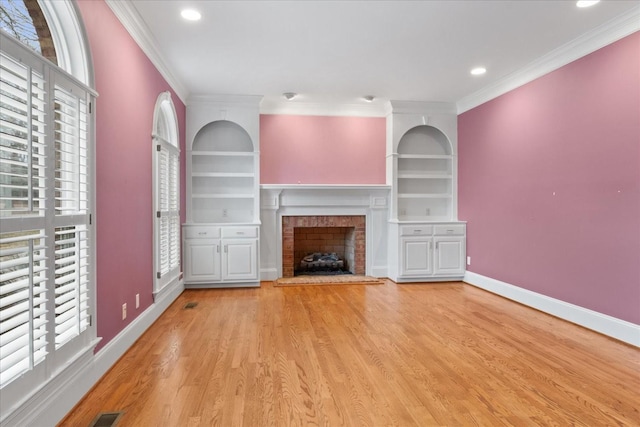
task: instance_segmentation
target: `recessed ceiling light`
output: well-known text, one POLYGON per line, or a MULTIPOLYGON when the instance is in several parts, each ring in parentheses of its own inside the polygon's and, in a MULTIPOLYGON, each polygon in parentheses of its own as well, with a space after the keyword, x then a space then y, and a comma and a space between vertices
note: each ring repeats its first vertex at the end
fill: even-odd
POLYGON ((181 11, 181 16, 186 20, 193 21, 197 21, 201 19, 201 13, 194 9, 185 9, 181 11))
POLYGON ((367 95, 363 97, 364 100, 368 102, 374 102, 372 101, 376 98, 372 95, 367 95))
POLYGON ((288 100, 291 100, 297 96, 297 93, 291 92, 285 92, 287 93, 283 93, 284 98, 288 100))
POLYGON ((580 8, 583 8, 590 7, 598 3, 599 3, 600 0, 580 0, 576 2, 576 6, 580 8))
POLYGON ((482 67, 476 67, 471 70, 471 74, 474 75, 481 75, 486 73, 486 68, 482 67))

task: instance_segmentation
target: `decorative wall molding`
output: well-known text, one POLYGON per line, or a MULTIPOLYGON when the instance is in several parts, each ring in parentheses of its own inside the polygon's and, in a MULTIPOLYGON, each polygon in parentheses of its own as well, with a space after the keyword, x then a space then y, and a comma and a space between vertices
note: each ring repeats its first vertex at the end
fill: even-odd
POLYGON ((119 0, 105 0, 107 4, 127 31, 157 69, 176 93, 183 103, 186 103, 189 93, 186 87, 176 76, 168 65, 158 46, 158 44, 148 27, 131 2, 119 0))
POLYGON ((623 320, 619 319, 585 308, 518 287, 511 284, 494 279, 475 273, 467 271, 464 277, 464 282, 549 314, 635 346, 640 348, 640 326, 623 320))
POLYGON ((628 12, 552 51, 511 74, 463 98, 457 102, 458 115, 528 83, 614 42, 640 30, 640 5, 628 12))
POLYGON ((0 426, 36 426, 44 424, 49 425, 55 425, 60 422, 137 340, 159 317, 182 292, 185 287, 181 281, 167 288, 159 299, 136 318, 102 349, 95 356, 92 351, 99 341, 92 342, 79 357, 67 366, 55 377, 0 422, 0 426))

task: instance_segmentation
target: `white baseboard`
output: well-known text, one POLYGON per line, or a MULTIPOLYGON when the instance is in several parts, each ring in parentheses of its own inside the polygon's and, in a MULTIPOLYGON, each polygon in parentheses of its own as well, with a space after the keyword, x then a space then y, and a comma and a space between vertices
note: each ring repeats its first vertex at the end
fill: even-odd
POLYGON ((102 349, 95 356, 92 351, 99 340, 95 341, 90 348, 57 375, 49 380, 43 387, 5 418, 1 421, 0 426, 30 426, 39 427, 45 425, 55 425, 61 421, 114 364, 157 319, 182 292, 185 285, 180 281, 165 288, 160 298, 127 326, 102 349))
POLYGON ((466 271, 463 281, 469 284, 557 317, 635 346, 640 348, 640 326, 632 323, 585 308, 518 287, 511 284, 494 279, 475 273, 466 271))

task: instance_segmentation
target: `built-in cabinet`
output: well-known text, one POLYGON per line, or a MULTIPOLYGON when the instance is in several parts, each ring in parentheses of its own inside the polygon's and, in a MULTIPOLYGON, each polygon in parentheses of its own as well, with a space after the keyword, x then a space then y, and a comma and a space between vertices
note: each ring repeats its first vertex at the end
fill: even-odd
POLYGON ((458 277, 465 274, 465 225, 452 223, 436 224, 415 223, 400 225, 399 239, 400 253, 400 267, 398 276, 405 278, 434 278, 458 277))
POLYGON ((466 224, 457 220, 457 117, 454 105, 445 104, 391 101, 391 108, 387 117, 387 183, 392 187, 389 234, 389 277, 397 282, 459 280, 464 276, 466 256, 466 224))
POLYGON ((208 285, 232 285, 258 281, 258 228, 254 226, 209 226, 185 225, 183 229, 185 234, 185 281, 189 287, 200 287, 208 285))
POLYGON ((191 97, 187 104, 187 223, 183 225, 185 286, 194 287, 259 286, 259 205, 259 97, 243 96, 191 97))

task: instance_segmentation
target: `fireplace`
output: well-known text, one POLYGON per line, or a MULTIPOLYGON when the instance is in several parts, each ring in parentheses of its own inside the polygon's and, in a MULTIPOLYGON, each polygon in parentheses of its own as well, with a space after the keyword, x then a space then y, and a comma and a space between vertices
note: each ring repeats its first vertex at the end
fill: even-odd
POLYGON ((365 238, 366 218, 363 214, 356 216, 282 216, 282 267, 283 277, 293 277, 296 270, 303 258, 310 253, 335 254, 344 261, 344 268, 353 274, 364 275, 366 268, 366 243, 365 238))

